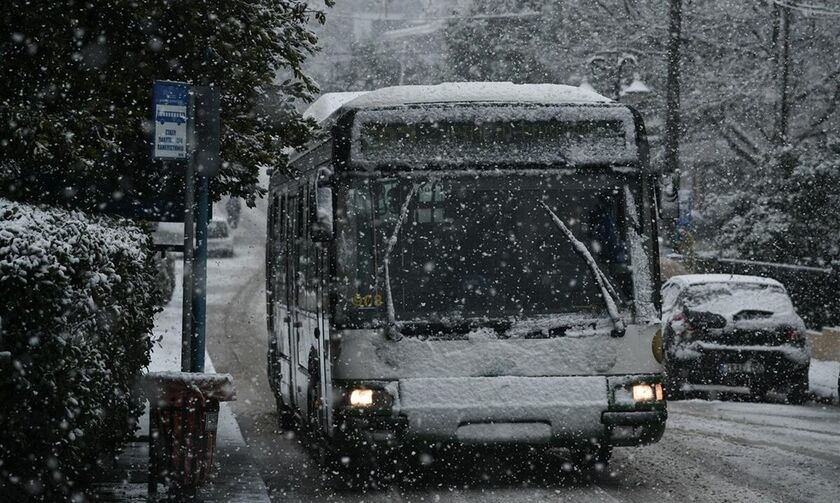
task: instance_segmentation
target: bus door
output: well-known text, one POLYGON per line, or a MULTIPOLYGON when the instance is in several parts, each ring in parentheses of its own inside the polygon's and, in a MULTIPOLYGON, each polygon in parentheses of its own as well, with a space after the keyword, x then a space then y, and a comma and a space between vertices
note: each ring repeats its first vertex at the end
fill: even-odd
POLYGON ((288 308, 285 320, 287 324, 289 346, 289 386, 290 406, 297 407, 302 410, 298 394, 300 383, 298 372, 299 361, 298 354, 298 349, 301 325, 299 316, 299 293, 298 276, 301 245, 299 214, 299 198, 295 192, 289 194, 288 203, 287 249, 288 253, 286 276, 287 304, 288 308))
POLYGON ((289 223, 289 205, 288 198, 284 193, 279 199, 278 208, 276 212, 276 230, 275 235, 276 251, 273 258, 272 277, 273 275, 272 300, 273 318, 278 334, 276 341, 276 362, 279 367, 279 382, 277 382, 283 400, 286 405, 291 407, 293 403, 293 391, 291 377, 293 370, 290 342, 292 331, 290 314, 291 308, 289 293, 289 265, 292 246, 290 242, 293 238, 292 228, 289 223))

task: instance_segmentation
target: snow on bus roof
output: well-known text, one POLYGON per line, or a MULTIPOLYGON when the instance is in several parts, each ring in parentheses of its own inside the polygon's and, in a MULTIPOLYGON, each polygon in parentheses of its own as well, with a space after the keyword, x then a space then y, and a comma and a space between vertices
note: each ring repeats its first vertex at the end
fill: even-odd
POLYGON ((729 274, 690 274, 686 275, 673 276, 669 281, 680 282, 688 286, 701 284, 716 283, 743 283, 782 286, 777 280, 770 278, 756 276, 729 274))
POLYGON ((455 82, 433 85, 412 85, 388 87, 369 91, 324 93, 303 114, 304 118, 311 118, 320 124, 339 110, 374 108, 412 104, 453 103, 464 102, 526 103, 571 104, 588 104, 611 103, 611 100, 591 90, 574 86, 554 84, 516 84, 509 82, 455 82))
POLYGON ((369 92, 367 91, 360 91, 356 92, 336 92, 326 93, 322 95, 305 110, 303 114, 303 118, 311 118, 320 124, 343 105, 369 92))
POLYGON ((350 109, 372 108, 413 104, 472 102, 520 103, 577 104, 611 103, 611 100, 593 91, 574 86, 554 84, 516 84, 509 82, 453 82, 434 85, 414 85, 387 87, 366 93, 344 104, 341 108, 350 109))

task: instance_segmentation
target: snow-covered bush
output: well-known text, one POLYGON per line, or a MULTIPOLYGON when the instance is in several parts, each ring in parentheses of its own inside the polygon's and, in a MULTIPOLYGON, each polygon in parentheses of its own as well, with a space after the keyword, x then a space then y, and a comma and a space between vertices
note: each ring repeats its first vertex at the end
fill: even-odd
POLYGON ((171 253, 165 253, 163 256, 155 254, 156 278, 156 287, 160 293, 160 300, 163 306, 170 301, 173 295, 175 287, 175 260, 171 253))
POLYGON ((160 295, 155 283, 156 272, 148 234, 127 221, 44 207, 35 207, 0 199, 0 315, 3 321, 0 351, 11 352, 12 366, 0 370, 0 487, 7 486, 5 496, 17 502, 26 494, 50 501, 68 500, 99 462, 119 448, 134 430, 135 419, 142 410, 139 398, 131 394, 134 377, 149 363, 150 335, 160 295))
POLYGON ((805 153, 788 169, 775 169, 774 176, 768 176, 752 185, 741 187, 728 194, 712 195, 708 197, 705 209, 717 231, 713 245, 724 255, 754 260, 806 265, 825 265, 840 259, 840 237, 837 232, 840 223, 840 151, 810 151, 805 153))

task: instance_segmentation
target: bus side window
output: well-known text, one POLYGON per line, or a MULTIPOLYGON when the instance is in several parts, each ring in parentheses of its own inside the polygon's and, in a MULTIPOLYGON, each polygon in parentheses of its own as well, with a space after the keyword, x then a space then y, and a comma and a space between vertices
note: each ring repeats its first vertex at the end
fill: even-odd
POLYGON ((314 198, 314 184, 309 180, 302 180, 300 187, 300 200, 303 237, 301 243, 301 258, 300 267, 301 295, 302 293, 301 304, 302 308, 313 313, 316 311, 316 295, 313 286, 315 278, 314 269, 314 261, 315 245, 311 238, 311 209, 314 198))
POLYGON ((271 200, 269 207, 268 220, 268 225, 269 239, 272 243, 276 235, 275 229, 276 219, 274 214, 276 210, 278 203, 278 196, 274 195, 271 200))
POLYGON ((304 199, 305 193, 303 186, 302 185, 299 189, 297 197, 295 198, 296 204, 296 224, 296 236, 303 239, 305 226, 304 225, 305 215, 304 211, 305 203, 304 199))
POLYGON ((295 198, 296 212, 295 276, 294 280, 297 294, 297 308, 304 308, 305 295, 306 251, 306 239, 305 210, 306 206, 304 185, 302 181, 298 188, 297 197, 295 198))
POLYGON ((287 235, 286 228, 287 226, 286 197, 284 193, 280 198, 275 211, 276 216, 275 220, 276 224, 275 239, 275 253, 276 261, 275 272, 277 287, 275 290, 275 297, 280 299, 283 304, 287 304, 287 299, 285 295, 286 267, 286 243, 287 235))
POLYGON ((287 214, 286 237, 287 244, 286 249, 288 254, 286 258, 287 269, 286 270, 287 301, 290 307, 297 305, 295 289, 295 274, 297 273, 299 252, 298 215, 298 196, 295 194, 287 197, 287 204, 286 208, 287 214))
MULTIPOLYGON (((267 249, 266 264, 269 293, 268 291, 269 304, 273 305, 277 299, 276 277, 277 271, 278 258, 275 252, 277 245, 277 232, 278 220, 276 216, 278 211, 279 199, 277 195, 273 195, 269 206, 268 219, 268 240, 269 246, 267 249)), ((269 311, 269 322, 273 325, 274 321, 272 315, 269 311)))

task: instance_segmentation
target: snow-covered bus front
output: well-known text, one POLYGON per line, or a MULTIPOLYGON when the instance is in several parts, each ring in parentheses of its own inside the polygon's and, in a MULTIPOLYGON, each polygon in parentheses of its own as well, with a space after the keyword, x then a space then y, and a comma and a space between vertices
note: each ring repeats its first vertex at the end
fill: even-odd
POLYGON ((661 368, 656 358, 659 278, 656 239, 655 177, 649 168, 642 119, 628 107, 571 86, 467 83, 387 88, 363 94, 343 104, 323 122, 325 133, 291 163, 302 175, 291 180, 276 174, 272 180, 269 240, 269 371, 283 422, 296 421, 321 434, 332 453, 350 460, 365 451, 410 446, 414 453, 434 445, 520 445, 569 448, 579 462, 606 462, 613 447, 657 442, 664 430, 666 417, 661 368))

